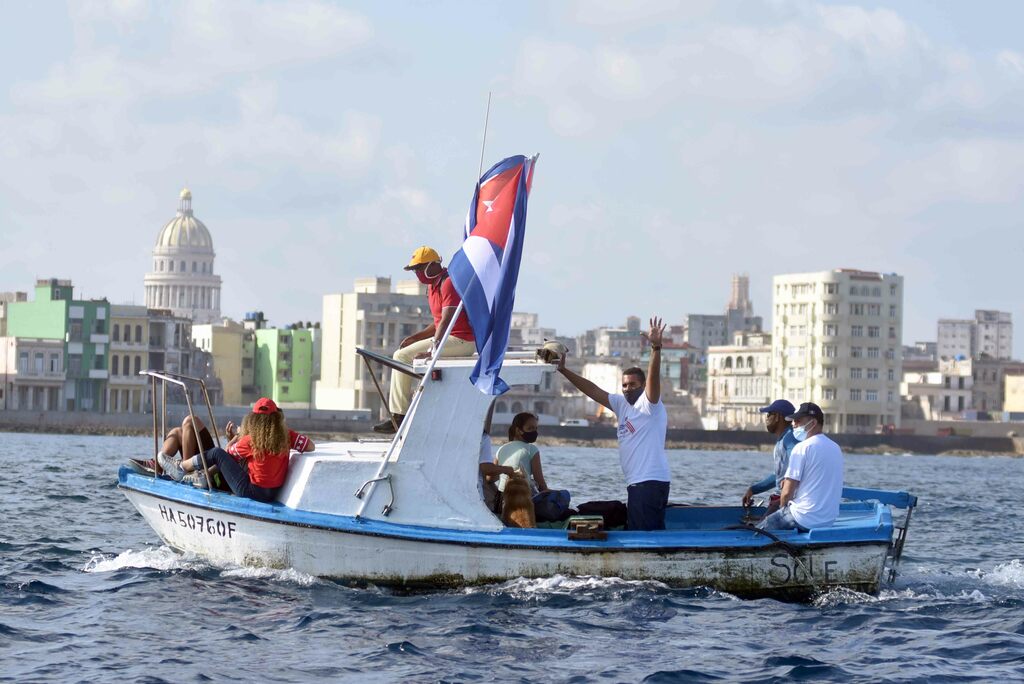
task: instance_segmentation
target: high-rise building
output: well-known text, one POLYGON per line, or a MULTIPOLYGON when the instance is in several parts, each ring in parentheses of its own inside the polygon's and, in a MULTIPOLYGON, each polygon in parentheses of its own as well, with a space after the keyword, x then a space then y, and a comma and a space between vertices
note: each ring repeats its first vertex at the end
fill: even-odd
POLYGON ((938 323, 937 336, 937 354, 939 359, 968 359, 973 356, 975 345, 974 337, 975 329, 975 321, 968 319, 940 319, 938 323))
POLYGON ((772 397, 788 399, 796 405, 809 401, 819 404, 826 415, 826 429, 835 432, 870 432, 881 426, 898 426, 900 419, 899 388, 902 377, 903 276, 846 269, 823 272, 781 275, 774 277, 772 356, 772 397))
POLYGON ((193 215, 191 192, 186 188, 181 191, 179 208, 175 217, 166 223, 159 233, 152 255, 152 270, 144 278, 146 306, 151 309, 169 309, 175 316, 187 318, 199 324, 220 322, 221 277, 214 273, 215 254, 211 235, 204 223, 193 215))
POLYGON ((971 319, 940 319, 938 323, 937 354, 940 359, 966 359, 984 356, 996 359, 1012 359, 1012 318, 1010 313, 991 310, 975 310, 975 317, 971 319))
POLYGON ((1011 313, 991 310, 975 310, 975 356, 986 356, 996 359, 1012 359, 1012 320, 1011 313))
MULTIPOLYGON (((382 354, 391 355, 404 338, 433 323, 424 286, 417 281, 399 281, 393 292, 390 277, 356 278, 353 292, 324 295, 321 324, 322 344, 320 378, 315 387, 315 408, 333 410, 368 409, 375 415, 381 414, 382 406, 374 381, 355 349, 362 348, 382 354)), ((374 364, 372 369, 386 394, 391 371, 374 364)))

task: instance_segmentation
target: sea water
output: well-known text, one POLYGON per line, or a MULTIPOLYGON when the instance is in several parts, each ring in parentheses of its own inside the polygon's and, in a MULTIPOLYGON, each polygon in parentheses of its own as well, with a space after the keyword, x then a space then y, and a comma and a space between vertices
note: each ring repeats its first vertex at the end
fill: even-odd
MULTIPOLYGON (((836 590, 807 605, 740 599, 707 588, 673 589, 658 582, 558 576, 431 593, 407 593, 316 578, 296 571, 214 566, 166 548, 116 488, 116 470, 126 456, 151 456, 150 438, 0 434, 0 466, 4 487, 0 533, 0 678, 4 681, 421 681, 727 681, 802 680, 856 682, 968 679, 991 681, 1024 680, 1024 533, 1018 519, 1024 460, 1005 457, 967 457, 846 455, 846 480, 849 485, 907 490, 919 496, 899 580, 876 596, 836 590)), ((672 501, 736 505, 748 485, 771 470, 768 453, 672 451, 672 501)), ((625 497, 615 450, 541 447, 548 485, 572 490, 574 502, 625 497)))

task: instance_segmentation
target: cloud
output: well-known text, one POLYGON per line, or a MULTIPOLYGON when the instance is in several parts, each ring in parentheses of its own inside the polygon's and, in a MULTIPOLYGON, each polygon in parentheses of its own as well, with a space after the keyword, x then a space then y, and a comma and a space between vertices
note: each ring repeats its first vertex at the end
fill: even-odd
MULTIPOLYGON (((252 308, 250 286, 265 276, 268 261, 294 277, 267 309, 297 307, 286 319, 316 315, 320 292, 344 290, 355 275, 397 274, 409 248, 428 241, 447 255, 455 250, 476 164, 480 95, 465 84, 495 83, 488 151, 541 151, 542 159, 533 194, 518 304, 566 332, 656 309, 676 321, 686 312, 717 311, 724 304, 731 270, 749 271, 761 314, 767 312, 771 274, 848 265, 904 272, 912 283, 961 283, 940 302, 908 301, 908 314, 926 321, 943 305, 967 312, 992 292, 1013 290, 995 265, 973 275, 978 287, 927 272, 962 273, 962 263, 988 263, 991 244, 964 239, 967 230, 984 225, 986 238, 1011 235, 1024 204, 1018 188, 1024 157, 1024 56, 1015 46, 953 46, 914 21, 914 7, 879 8, 795 0, 764 2, 574 2, 506 16, 495 26, 490 8, 361 5, 355 11, 329 1, 151 3, 115 0, 70 5, 66 40, 56 31, 32 64, 9 66, 0 115, 0 220, 11 243, 37 245, 3 261, 10 288, 31 280, 39 267, 83 281, 91 292, 138 292, 156 231, 172 215, 181 183, 192 186, 197 212, 215 234, 228 308, 252 308)), ((1020 254, 1000 248, 998 259, 1020 254)))

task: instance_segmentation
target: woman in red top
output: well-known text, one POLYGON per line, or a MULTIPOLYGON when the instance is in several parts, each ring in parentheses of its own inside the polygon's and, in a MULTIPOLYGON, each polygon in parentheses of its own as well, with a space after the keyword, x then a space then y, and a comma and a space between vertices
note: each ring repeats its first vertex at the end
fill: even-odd
MULTIPOLYGON (((241 436, 231 434, 234 426, 229 424, 228 436, 231 440, 226 451, 217 447, 204 453, 208 467, 216 466, 234 494, 265 502, 272 501, 287 477, 290 450, 302 452, 314 451, 315 446, 307 436, 288 430, 282 412, 270 398, 261 398, 254 406, 252 413, 245 417, 241 436)), ((185 474, 201 468, 202 463, 198 455, 192 458, 183 460, 180 466, 169 459, 162 459, 160 464, 166 474, 179 482, 185 474)))

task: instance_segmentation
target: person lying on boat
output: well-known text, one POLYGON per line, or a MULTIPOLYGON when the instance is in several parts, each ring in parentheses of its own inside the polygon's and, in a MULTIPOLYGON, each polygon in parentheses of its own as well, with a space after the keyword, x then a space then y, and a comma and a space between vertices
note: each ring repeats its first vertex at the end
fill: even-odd
POLYGON ((823 433, 824 417, 822 410, 815 403, 803 403, 797 411, 785 418, 793 423, 793 435, 799 443, 794 447, 784 476, 779 510, 765 517, 758 527, 768 530, 785 529, 795 529, 805 533, 811 529, 831 526, 838 517, 842 495, 844 459, 841 448, 823 433))
POLYGON ((627 530, 665 530, 665 510, 667 506, 671 477, 665 447, 667 428, 667 413, 660 396, 660 356, 665 325, 660 318, 650 318, 650 330, 644 335, 651 346, 650 359, 646 376, 640 368, 627 368, 622 375, 622 394, 610 394, 593 383, 565 367, 565 354, 558 359, 558 371, 586 396, 614 412, 617 418, 620 462, 627 485, 627 530))
POLYGON ((767 515, 778 509, 781 492, 782 481, 788 465, 791 451, 798 442, 793 435, 791 427, 785 417, 796 412, 792 404, 788 400, 780 399, 758 410, 765 415, 765 428, 777 438, 773 453, 773 471, 747 489, 742 498, 742 506, 751 507, 755 495, 774 489, 775 491, 770 498, 767 515))
MULTIPOLYGON (((201 446, 203 451, 213 448, 214 442, 207 428, 197 419, 198 431, 193 428, 193 422, 191 416, 186 416, 181 426, 172 428, 167 434, 158 453, 173 460, 180 460, 184 458, 190 458, 199 452, 201 446)), ((157 458, 145 460, 128 459, 136 468, 148 472, 155 470, 157 458)))
POLYGON ((498 489, 503 495, 507 484, 514 471, 518 470, 522 472, 530 488, 530 495, 535 506, 536 520, 540 522, 553 522, 560 519, 562 515, 568 508, 570 497, 569 492, 565 490, 556 491, 550 490, 544 478, 540 452, 535 443, 539 434, 538 428, 539 424, 537 415, 527 412, 522 412, 515 415, 508 431, 509 441, 498 450, 495 461, 500 466, 512 471, 502 475, 498 482, 498 489))
MULTIPOLYGON (((288 429, 282 412, 270 398, 261 398, 255 404, 252 413, 246 417, 242 436, 229 445, 228 449, 212 448, 204 453, 207 467, 216 466, 233 494, 264 502, 273 501, 284 482, 288 471, 290 449, 300 452, 314 451, 315 445, 308 437, 288 429)), ((158 459, 165 473, 174 480, 181 481, 187 473, 202 469, 203 463, 198 455, 184 460, 179 464, 161 454, 158 459)))
MULTIPOLYGON (((428 301, 433 320, 431 325, 403 339, 393 357, 397 361, 410 365, 415 359, 429 356, 440 343, 461 301, 438 253, 430 247, 422 246, 415 251, 405 270, 414 271, 420 282, 428 286, 428 301)), ((394 420, 386 420, 374 426, 374 431, 387 434, 394 433, 403 420, 411 402, 415 379, 404 373, 392 372, 388 404, 394 420)), ((464 310, 457 320, 451 334, 445 343, 441 353, 442 357, 461 356, 472 356, 476 351, 475 338, 467 315, 464 310)))

